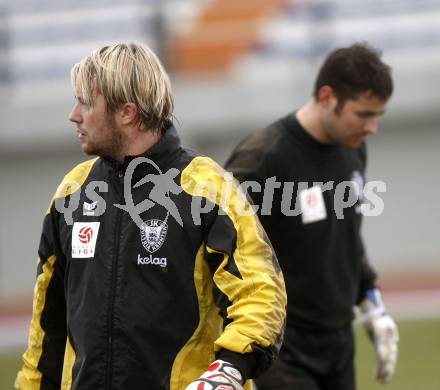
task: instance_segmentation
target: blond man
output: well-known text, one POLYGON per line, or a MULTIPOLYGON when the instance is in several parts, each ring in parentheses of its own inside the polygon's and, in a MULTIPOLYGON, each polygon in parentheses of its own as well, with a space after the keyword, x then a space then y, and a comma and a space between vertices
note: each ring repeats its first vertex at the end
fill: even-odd
POLYGON ((24 364, 16 379, 17 389, 217 389, 250 389, 252 377, 268 368, 279 350, 285 315, 286 298, 283 279, 272 250, 256 217, 248 213, 239 213, 236 204, 245 202, 236 185, 225 178, 224 171, 210 159, 183 149, 171 120, 173 101, 169 79, 156 56, 147 47, 136 44, 117 44, 97 49, 73 67, 71 77, 76 101, 68 119, 75 124, 81 148, 86 154, 98 156, 77 166, 66 175, 56 192, 45 217, 39 250, 38 267, 28 348, 23 356, 24 364), (222 202, 222 192, 227 189, 228 203, 222 202))

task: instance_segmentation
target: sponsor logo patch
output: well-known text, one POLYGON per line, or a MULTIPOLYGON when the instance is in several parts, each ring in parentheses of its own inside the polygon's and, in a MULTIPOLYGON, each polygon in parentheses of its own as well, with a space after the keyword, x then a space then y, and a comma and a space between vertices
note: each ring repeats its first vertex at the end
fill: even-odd
POLYGON ((75 222, 72 229, 72 253, 71 251, 72 258, 93 258, 94 256, 97 239, 100 225, 100 222, 92 222, 88 223, 82 222, 75 222))
POLYGON ((167 267, 167 258, 164 258, 154 257, 150 254, 149 256, 143 257, 142 258, 140 254, 138 254, 137 264, 140 265, 158 265, 163 268, 167 267))
POLYGON ((320 186, 314 186, 300 192, 299 196, 302 214, 301 215, 303 224, 315 222, 321 220, 326 219, 327 215, 326 209, 323 197, 322 190, 320 186))
POLYGON ((96 201, 91 203, 84 202, 83 205, 83 215, 86 216, 93 216, 95 215, 95 211, 99 202, 96 201))
POLYGON ((354 185, 354 190, 356 195, 357 201, 357 205, 356 203, 355 209, 357 213, 361 213, 361 204, 363 203, 364 197, 363 191, 364 187, 364 180, 361 174, 358 170, 356 170, 352 172, 351 179, 354 185))

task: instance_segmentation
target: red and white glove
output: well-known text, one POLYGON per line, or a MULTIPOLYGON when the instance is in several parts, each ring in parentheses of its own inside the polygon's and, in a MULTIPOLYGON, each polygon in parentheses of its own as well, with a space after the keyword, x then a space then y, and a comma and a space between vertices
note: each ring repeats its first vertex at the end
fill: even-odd
POLYGON ((243 390, 243 378, 239 370, 235 368, 232 364, 222 360, 215 360, 208 368, 206 372, 201 375, 198 379, 186 387, 186 390, 243 390))
POLYGON ((370 338, 374 343, 376 355, 376 361, 375 378, 382 383, 387 383, 394 373, 397 361, 399 336, 397 326, 393 319, 387 313, 382 301, 379 289, 372 289, 367 292, 366 299, 360 305, 360 309, 362 313, 361 320, 370 338))

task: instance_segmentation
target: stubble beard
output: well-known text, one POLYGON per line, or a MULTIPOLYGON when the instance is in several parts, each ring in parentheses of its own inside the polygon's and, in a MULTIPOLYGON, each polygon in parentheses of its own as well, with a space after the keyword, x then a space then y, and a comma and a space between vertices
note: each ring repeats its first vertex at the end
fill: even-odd
POLYGON ((117 161, 120 157, 123 146, 122 135, 118 130, 113 120, 108 118, 106 126, 109 131, 108 135, 105 140, 102 140, 101 142, 94 140, 89 140, 89 142, 83 144, 82 147, 83 152, 89 155, 97 156, 112 159, 117 161))
POLYGON ((321 124, 322 127, 325 133, 330 144, 338 144, 338 142, 334 135, 334 122, 333 118, 329 115, 328 115, 322 119, 321 124))
POLYGON ((340 114, 340 110, 336 109, 332 112, 333 116, 328 116, 322 121, 322 125, 326 133, 332 144, 341 146, 347 148, 352 149, 356 149, 361 145, 362 141, 356 143, 351 137, 347 137, 339 136, 335 130, 336 126, 336 118, 338 118, 340 114))

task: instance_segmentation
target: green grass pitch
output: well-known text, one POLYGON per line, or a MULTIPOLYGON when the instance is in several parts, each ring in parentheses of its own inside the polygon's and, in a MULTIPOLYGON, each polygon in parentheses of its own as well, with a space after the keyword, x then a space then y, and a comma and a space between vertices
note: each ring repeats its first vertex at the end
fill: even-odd
MULTIPOLYGON (((396 374, 388 385, 379 384, 373 380, 374 356, 373 348, 361 326, 355 326, 356 336, 356 363, 358 390, 440 390, 440 319, 432 320, 399 321, 398 325, 400 333, 399 356, 396 374)), ((21 364, 20 352, 7 354, 0 352, 0 389, 12 389, 15 376, 21 364)))

